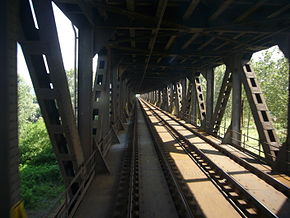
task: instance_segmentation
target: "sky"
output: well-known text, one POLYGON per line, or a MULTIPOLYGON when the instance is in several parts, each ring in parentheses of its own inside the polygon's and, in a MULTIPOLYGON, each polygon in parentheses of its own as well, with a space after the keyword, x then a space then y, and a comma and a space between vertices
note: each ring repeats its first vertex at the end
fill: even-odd
MULTIPOLYGON (((56 22, 57 29, 63 60, 65 70, 69 70, 74 68, 74 33, 71 22, 70 21, 53 2, 53 9, 56 22)), ((24 58, 20 45, 17 46, 18 51, 17 55, 18 61, 18 74, 23 77, 26 82, 32 86, 31 81, 27 67, 24 58)), ((276 50, 274 45, 274 47, 270 48, 271 50, 275 49, 274 59, 278 58, 277 59, 284 55, 277 48, 276 50)), ((263 52, 264 51, 260 51, 253 54, 252 59, 258 60, 261 56, 263 52)), ((93 72, 95 72, 97 61, 97 54, 96 56, 93 60, 93 72)))

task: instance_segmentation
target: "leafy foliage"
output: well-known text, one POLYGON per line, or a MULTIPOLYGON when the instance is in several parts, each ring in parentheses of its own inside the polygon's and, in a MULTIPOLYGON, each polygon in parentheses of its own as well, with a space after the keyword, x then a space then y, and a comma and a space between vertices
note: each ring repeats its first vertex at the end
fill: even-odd
POLYGON ((274 53, 279 53, 278 48, 274 48, 274 50, 268 50, 264 51, 262 57, 258 60, 251 63, 255 71, 260 82, 261 88, 262 89, 266 99, 267 105, 273 116, 277 128, 286 128, 287 122, 288 86, 288 62, 286 58, 282 57, 275 60, 274 53))
POLYGON ((19 92, 18 99, 18 111, 19 115, 18 117, 20 133, 21 134, 24 128, 24 127, 27 123, 34 122, 38 119, 40 115, 40 111, 36 101, 36 97, 32 93, 31 87, 27 84, 25 82, 22 77, 18 77, 18 94, 19 92))
POLYGON ((25 125, 24 129, 23 134, 21 134, 19 142, 21 155, 21 162, 20 166, 21 178, 21 182, 22 196, 28 208, 39 208, 47 206, 50 200, 58 196, 62 192, 64 188, 62 183, 62 179, 60 174, 58 165, 49 140, 44 123, 41 117, 37 122, 33 123, 29 123, 25 125))
POLYGON ((19 146, 21 155, 20 160, 20 168, 22 199, 23 197, 26 207, 26 208, 35 210, 47 207, 55 197, 57 197, 64 189, 64 188, 58 165, 54 154, 52 148, 44 122, 40 115, 40 110, 37 103, 36 98, 29 85, 20 77, 18 80, 18 102, 19 124, 19 146))
POLYGON ((23 164, 27 164, 36 165, 40 164, 45 163, 55 164, 56 162, 54 154, 53 154, 51 146, 44 123, 42 118, 40 118, 37 122, 33 123, 26 124, 23 134, 20 135, 20 141, 21 163, 23 164))
MULTIPOLYGON (((273 47, 273 48, 263 51, 259 59, 252 59, 250 63, 254 70, 266 101, 266 103, 271 113, 279 137, 282 143, 285 139, 285 134, 283 133, 286 128, 287 122, 288 89, 288 63, 287 59, 283 57, 281 51, 279 51, 278 47, 273 47)), ((256 132, 256 127, 252 115, 251 111, 244 88, 242 90, 242 131, 248 133, 250 129, 256 132)), ((220 66, 215 68, 215 97, 214 102, 216 103, 225 70, 225 65, 220 66)), ((231 118, 231 106, 232 104, 230 96, 222 123, 222 127, 226 128, 229 126, 231 118)), ((252 137, 258 138, 258 133, 255 133, 252 137)))

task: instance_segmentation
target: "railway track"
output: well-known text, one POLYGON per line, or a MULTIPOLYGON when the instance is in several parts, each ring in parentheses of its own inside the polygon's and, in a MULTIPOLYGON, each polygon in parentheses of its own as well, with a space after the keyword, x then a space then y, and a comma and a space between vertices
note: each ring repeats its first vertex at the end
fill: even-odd
MULTIPOLYGON (((246 186, 227 170, 219 165, 215 160, 194 143, 188 133, 194 134, 186 125, 168 115, 158 108, 142 100, 138 100, 129 130, 130 132, 128 148, 124 155, 119 186, 117 193, 116 203, 114 208, 113 217, 213 217, 220 217, 224 215, 231 217, 287 217, 287 210, 279 213, 275 209, 271 208, 251 191, 250 187, 246 186), (145 131, 149 131, 148 136, 144 137, 145 131), (191 178, 195 182, 188 182, 191 178), (152 143, 144 143, 148 141, 152 141, 152 143)), ((285 187, 277 186, 275 191, 280 190, 287 194, 285 187)), ((286 207, 289 203, 288 198, 286 196, 286 207)), ((269 178, 265 177, 269 184, 269 178)))
MULTIPOLYGON (((204 150, 195 145, 188 137, 184 136, 185 131, 196 134, 194 131, 190 130, 182 123, 168 115, 158 108, 153 106, 142 100, 141 99, 142 104, 150 110, 149 116, 152 115, 156 117, 158 121, 164 125, 167 130, 180 145, 184 151, 186 153, 190 156, 192 160, 208 177, 230 203, 242 216, 250 217, 254 216, 271 217, 287 217, 289 208, 285 209, 274 208, 274 205, 269 206, 260 196, 251 190, 251 188, 239 181, 234 176, 230 175, 229 171, 219 166, 214 159, 203 151, 204 150)), ((283 198, 279 201, 285 201, 284 207, 289 207, 289 201, 286 195, 289 194, 289 189, 286 187, 259 172, 257 175, 243 167, 244 171, 251 174, 249 177, 256 177, 257 183, 263 185, 268 189, 265 192, 273 193, 273 201, 277 198, 283 198), (271 187, 265 185, 267 182, 271 187), (273 192, 273 188, 275 188, 273 192)), ((212 151, 218 149, 206 142, 207 144, 213 147, 212 151)), ((239 162, 235 159, 235 165, 239 162)), ((224 155, 228 159, 230 158, 224 155)))
MULTIPOLYGON (((144 164, 140 160, 142 157, 138 148, 139 141, 138 132, 138 114, 136 109, 129 129, 130 134, 129 139, 128 148, 124 154, 123 159, 123 167, 122 165, 120 180, 117 192, 116 201, 113 213, 113 217, 149 217, 142 211, 151 210, 153 208, 144 208, 144 194, 139 193, 144 189, 148 189, 148 187, 140 181, 140 177, 142 177, 142 169, 144 164)), ((160 171, 157 172, 164 177, 163 186, 164 183, 169 194, 167 201, 171 200, 174 208, 174 212, 171 212, 170 216, 166 215, 166 217, 204 217, 195 200, 185 186, 183 187, 180 182, 181 178, 177 174, 178 171, 174 165, 174 163, 169 161, 162 151, 159 143, 158 136, 151 130, 150 121, 144 117, 146 124, 149 128, 150 136, 155 139, 151 142, 153 142, 156 158, 158 161, 157 167, 160 167, 160 171)), ((165 211, 170 210, 168 204, 163 203, 166 207, 158 209, 165 211)), ((153 165, 157 163, 149 163, 153 165)), ((159 198, 161 196, 154 196, 159 198)))

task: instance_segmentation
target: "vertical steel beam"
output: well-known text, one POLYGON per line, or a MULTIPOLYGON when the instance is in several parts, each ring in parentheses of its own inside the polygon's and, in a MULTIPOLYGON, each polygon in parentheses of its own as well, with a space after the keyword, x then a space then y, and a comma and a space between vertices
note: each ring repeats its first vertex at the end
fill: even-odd
POLYGON ((162 103, 162 94, 161 90, 156 90, 157 94, 157 99, 156 106, 160 108, 162 103))
POLYGON ((187 106, 188 105, 187 102, 187 79, 185 78, 180 81, 181 91, 181 97, 180 102, 181 100, 180 118, 185 119, 187 106))
POLYGON ((18 16, 19 2, 16 0, 5 0, 0 2, 0 15, 1 13, 0 24, 1 31, 0 38, 0 97, 1 101, 0 114, 0 187, 0 211, 1 217, 9 217, 9 209, 13 206, 20 200, 20 189, 19 184, 20 182, 18 168, 19 157, 18 144, 18 133, 17 110, 17 49, 16 44, 18 29, 18 16))
POLYGON ((173 84, 173 90, 172 94, 173 100, 172 114, 176 115, 178 118, 180 115, 180 106, 181 102, 180 104, 181 98, 181 86, 179 82, 173 84))
POLYGON ((113 125, 115 125, 117 130, 119 130, 123 128, 122 124, 121 115, 121 93, 121 87, 120 83, 121 83, 118 73, 118 68, 115 64, 112 68, 112 99, 113 115, 112 113, 113 119, 113 125))
POLYGON ((120 83, 120 118, 122 123, 126 122, 126 100, 125 85, 125 80, 121 80, 120 83))
POLYGON ((81 143, 83 148, 85 160, 89 158, 92 152, 92 130, 91 132, 92 124, 92 74, 92 69, 93 47, 93 29, 89 23, 84 22, 79 29, 79 42, 78 65, 78 122, 78 126, 81 143))
POLYGON ((287 127, 287 134, 286 141, 282 146, 278 154, 277 159, 276 167, 285 172, 289 177, 290 173, 290 38, 289 34, 282 34, 284 35, 277 36, 277 37, 276 41, 284 55, 288 60, 288 106, 287 127))
POLYGON ((243 71, 241 62, 241 58, 236 56, 232 56, 234 57, 229 58, 224 62, 232 73, 232 88, 233 86, 232 95, 232 107, 231 128, 230 132, 231 138, 231 142, 236 145, 240 145, 241 135, 241 92, 242 88, 241 75, 243 71))
POLYGON ((168 94, 167 85, 166 87, 162 89, 162 101, 161 108, 166 111, 168 111, 168 94))
POLYGON ((194 79, 195 86, 196 90, 196 97, 198 105, 199 111, 199 115, 201 124, 201 128, 205 128, 206 127, 205 123, 206 113, 206 107, 203 92, 201 83, 200 78, 199 76, 195 76, 194 79))
POLYGON ((185 79, 187 84, 186 87, 187 91, 186 89, 186 94, 183 105, 184 109, 183 114, 183 118, 185 121, 190 123, 191 121, 191 99, 192 95, 191 94, 192 88, 192 84, 187 78, 185 79))
POLYGON ((206 99, 206 130, 209 131, 210 131, 210 127, 211 121, 213 114, 213 108, 214 90, 214 72, 212 68, 206 70, 206 80, 207 84, 206 99))
POLYGON ((197 120, 197 94, 195 81, 195 77, 191 76, 193 77, 188 78, 190 79, 191 87, 191 94, 190 111, 190 120, 195 126, 197 123, 196 124, 197 120))
POLYGON ((213 134, 217 134, 219 130, 220 126, 227 104, 232 88, 232 75, 228 68, 228 66, 224 75, 222 83, 218 97, 215 108, 213 116, 211 122, 211 131, 213 134))
POLYGON ((169 113, 172 113, 174 108, 174 85, 172 84, 169 85, 170 98, 169 113))
MULTIPOLYGON (((109 129, 109 100, 108 96, 109 92, 108 90, 109 86, 108 84, 109 80, 108 75, 109 77, 109 62, 107 54, 99 54, 98 59, 98 67, 94 83, 93 100, 93 131, 92 129, 93 134, 96 139, 98 143, 104 135, 109 129)), ((104 148, 101 148, 101 152, 102 150, 104 148)))
POLYGON ((176 89, 176 96, 175 101, 177 112, 176 110, 176 114, 180 119, 182 112, 181 113, 182 99, 182 86, 180 81, 175 84, 176 86, 175 85, 176 89))

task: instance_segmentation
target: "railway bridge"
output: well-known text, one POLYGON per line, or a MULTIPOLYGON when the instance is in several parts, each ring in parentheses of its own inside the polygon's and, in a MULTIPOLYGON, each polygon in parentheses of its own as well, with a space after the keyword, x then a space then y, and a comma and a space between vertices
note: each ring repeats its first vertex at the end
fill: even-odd
POLYGON ((281 105, 288 113, 288 125, 286 141, 279 141, 273 122, 257 77, 249 63, 252 53, 277 45, 288 59, 290 55, 290 5, 288 0, 85 0, 53 0, 78 29, 78 49, 75 55, 77 59, 77 108, 73 109, 58 38, 51 0, 2 0, 0 4, 1 20, 0 49, 0 133, 0 217, 26 217, 20 192, 17 105, 17 42, 21 45, 41 111, 66 189, 48 217, 263 217, 289 217, 290 211, 289 193, 290 135, 290 114, 289 105, 281 105), (242 89, 244 89, 258 133, 258 147, 250 148, 245 143, 241 129, 242 89), (214 68, 222 64, 226 65, 220 90, 216 90, 214 68), (230 125, 222 132, 222 121, 227 107, 231 107, 230 125), (97 68, 92 70, 92 60, 98 54, 97 68))

